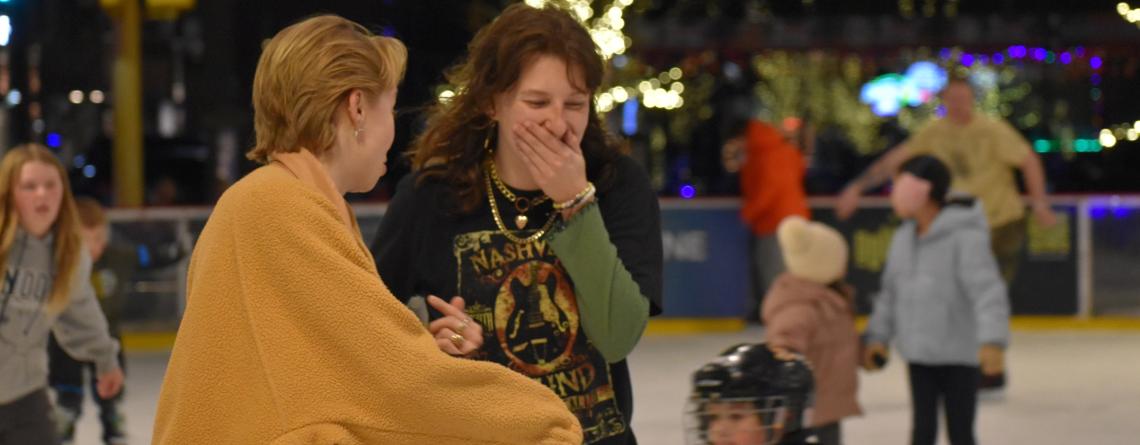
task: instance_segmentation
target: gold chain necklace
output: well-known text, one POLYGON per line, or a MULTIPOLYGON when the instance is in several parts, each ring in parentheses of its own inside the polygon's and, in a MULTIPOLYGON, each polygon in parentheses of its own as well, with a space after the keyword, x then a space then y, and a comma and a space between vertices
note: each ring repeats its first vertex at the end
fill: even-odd
POLYGON ((531 209, 551 199, 545 194, 538 198, 534 198, 520 197, 511 192, 507 186, 503 183, 498 174, 493 160, 487 160, 487 168, 490 173, 490 178, 498 189, 507 199, 513 203, 518 213, 515 220, 516 225, 520 231, 525 228, 529 220, 525 213, 531 209))
POLYGON ((544 226, 539 230, 527 238, 520 238, 509 231, 506 227, 501 217, 494 194, 494 188, 492 185, 491 175, 485 175, 485 181, 489 203, 492 211, 492 215, 498 229, 507 239, 513 242, 521 244, 528 244, 536 241, 546 234, 554 224, 558 214, 557 212, 552 212, 550 217, 544 226))

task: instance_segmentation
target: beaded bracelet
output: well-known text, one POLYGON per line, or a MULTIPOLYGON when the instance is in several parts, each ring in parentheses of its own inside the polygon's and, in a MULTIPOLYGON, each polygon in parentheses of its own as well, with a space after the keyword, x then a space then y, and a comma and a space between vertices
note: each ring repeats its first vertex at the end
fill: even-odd
POLYGON ((591 188, 582 198, 569 207, 562 210, 575 210, 579 209, 589 203, 596 194, 596 188, 591 188))
POLYGON ((553 204, 554 209, 559 210, 563 210, 576 207, 591 196, 596 193, 596 189, 593 183, 588 182, 586 188, 572 199, 566 202, 556 203, 553 204))

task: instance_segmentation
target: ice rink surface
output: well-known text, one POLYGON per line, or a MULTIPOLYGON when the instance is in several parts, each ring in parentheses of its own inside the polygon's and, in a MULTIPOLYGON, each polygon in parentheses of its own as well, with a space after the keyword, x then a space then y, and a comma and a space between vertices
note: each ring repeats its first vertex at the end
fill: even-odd
MULTIPOLYGON (((1140 332, 1073 332, 1015 332, 1008 358, 1010 384, 1002 400, 988 400, 981 402, 977 424, 979 444, 1042 445, 1140 445, 1140 332)), ((726 347, 736 343, 762 340, 762 331, 755 327, 735 334, 659 335, 645 337, 630 358, 635 394, 634 428, 642 445, 682 445, 682 409, 687 395, 689 374, 726 347)), ((858 445, 905 444, 909 442, 910 414, 905 364, 896 358, 881 373, 861 375, 859 399, 866 415, 843 423, 846 444, 858 445)), ((128 355, 128 391, 124 405, 132 444, 149 444, 155 405, 168 355, 163 353, 137 353, 128 355)), ((88 402, 78 433, 77 445, 100 445, 95 406, 88 402)), ((940 444, 946 444, 944 428, 940 444)))

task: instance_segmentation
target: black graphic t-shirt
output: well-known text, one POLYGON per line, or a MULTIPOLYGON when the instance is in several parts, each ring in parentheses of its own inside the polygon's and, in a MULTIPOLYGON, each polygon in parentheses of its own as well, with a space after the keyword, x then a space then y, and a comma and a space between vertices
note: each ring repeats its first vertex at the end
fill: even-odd
MULTIPOLYGON (((636 444, 631 428, 632 394, 626 361, 608 364, 582 329, 573 280, 544 238, 526 244, 513 242, 499 232, 487 205, 467 215, 456 215, 450 202, 450 190, 442 184, 428 183, 416 186, 411 174, 400 182, 373 246, 380 276, 396 296, 404 301, 415 295, 463 296, 469 316, 484 328, 484 344, 472 358, 496 362, 540 382, 559 395, 580 421, 587 444, 636 444)), ((645 175, 631 158, 618 161, 614 186, 599 194, 599 204, 605 224, 618 255, 650 302, 652 314, 660 312, 661 285, 660 248, 644 248, 645 243, 659 243, 660 229, 655 198, 645 175)), ((512 233, 523 239, 546 225, 553 210, 549 201, 528 211, 526 229, 512 233)), ((513 230, 518 210, 496 191, 503 222, 513 230)), ((514 194, 532 199, 540 194, 514 190, 514 194)))

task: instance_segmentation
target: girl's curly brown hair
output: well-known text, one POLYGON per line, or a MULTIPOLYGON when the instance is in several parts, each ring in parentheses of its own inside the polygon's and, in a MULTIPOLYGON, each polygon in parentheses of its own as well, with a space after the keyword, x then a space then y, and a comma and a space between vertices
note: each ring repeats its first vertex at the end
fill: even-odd
MULTIPOLYGON (((485 197, 482 163, 488 138, 494 139, 495 123, 489 115, 495 97, 512 89, 518 81, 523 68, 540 56, 554 56, 563 60, 572 75, 576 70, 581 76, 568 75, 570 79, 580 79, 585 82, 584 89, 592 94, 600 87, 605 73, 605 64, 587 30, 563 9, 549 6, 540 9, 518 3, 507 7, 497 19, 479 31, 469 45, 466 59, 446 72, 447 81, 456 87, 456 94, 448 101, 435 104, 429 108, 426 129, 414 142, 410 154, 413 171, 418 172, 418 185, 430 180, 442 181, 452 189, 458 211, 468 213, 480 208, 485 197)), ((595 104, 591 100, 588 122, 581 144, 587 167, 587 176, 603 192, 613 183, 613 164, 625 151, 625 147, 608 134, 597 114, 595 104)))

